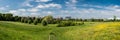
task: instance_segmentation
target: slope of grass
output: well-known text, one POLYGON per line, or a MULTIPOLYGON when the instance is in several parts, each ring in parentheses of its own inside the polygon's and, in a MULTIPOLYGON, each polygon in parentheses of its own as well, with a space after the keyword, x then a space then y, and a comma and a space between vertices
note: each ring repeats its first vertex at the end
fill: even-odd
POLYGON ((50 33, 52 33, 52 36, 54 36, 53 39, 55 38, 57 40, 120 40, 120 23, 118 22, 87 22, 83 25, 78 26, 62 27, 55 27, 56 24, 51 24, 47 26, 43 26, 39 24, 39 25, 28 24, 17 22, 16 22, 0 21, 0 40, 49 40, 50 33))
POLYGON ((95 24, 92 26, 84 28, 80 29, 82 28, 78 28, 74 30, 70 30, 68 31, 63 35, 68 35, 65 37, 71 37, 72 40, 120 40, 120 23, 118 22, 110 22, 108 23, 101 23, 95 24))

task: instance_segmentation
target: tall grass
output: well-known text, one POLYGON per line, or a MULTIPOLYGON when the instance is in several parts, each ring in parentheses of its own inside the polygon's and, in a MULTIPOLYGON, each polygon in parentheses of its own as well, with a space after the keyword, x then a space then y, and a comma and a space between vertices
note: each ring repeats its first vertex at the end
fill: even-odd
POLYGON ((16 22, 0 21, 0 40, 49 40, 50 33, 53 33, 54 34, 53 37, 54 38, 57 40, 120 40, 120 23, 118 22, 85 22, 85 24, 83 25, 74 26, 66 27, 56 27, 57 24, 51 24, 47 26, 42 26, 41 24, 35 25, 28 24, 16 22))

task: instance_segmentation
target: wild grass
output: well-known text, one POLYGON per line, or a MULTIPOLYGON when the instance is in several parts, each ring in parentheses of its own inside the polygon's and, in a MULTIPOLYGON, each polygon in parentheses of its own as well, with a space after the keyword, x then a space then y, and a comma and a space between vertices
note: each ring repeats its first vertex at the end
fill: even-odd
POLYGON ((50 33, 54 33, 52 34, 56 37, 53 37, 58 40, 120 40, 120 22, 85 22, 85 24, 83 25, 74 26, 64 27, 56 27, 57 24, 50 24, 47 26, 43 26, 40 24, 36 25, 23 23, 17 22, 16 22, 0 21, 0 40, 49 40, 49 37, 50 33))

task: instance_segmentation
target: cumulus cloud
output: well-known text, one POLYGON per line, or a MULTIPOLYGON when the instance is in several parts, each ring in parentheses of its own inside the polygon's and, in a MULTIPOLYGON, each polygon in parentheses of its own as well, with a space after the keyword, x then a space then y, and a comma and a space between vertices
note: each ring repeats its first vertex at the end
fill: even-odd
POLYGON ((11 10, 8 12, 12 13, 16 13, 17 11, 15 10, 11 10))
POLYGON ((106 6, 94 5, 86 4, 82 4, 84 5, 79 5, 79 6, 91 8, 99 8, 109 10, 115 10, 113 11, 120 9, 120 6, 118 5, 112 5, 106 6))
MULTIPOLYGON (((27 15, 25 16, 30 15, 34 16, 33 15, 35 16, 36 14, 37 16, 42 15, 52 15, 57 16, 55 15, 69 16, 75 16, 79 17, 88 18, 97 17, 95 18, 100 17, 107 17, 108 16, 109 17, 114 15, 119 16, 120 14, 120 6, 118 5, 111 5, 107 6, 95 5, 86 4, 80 5, 77 5, 78 1, 79 0, 70 0, 67 2, 66 3, 64 6, 67 6, 68 9, 65 8, 65 10, 62 6, 62 4, 51 3, 47 3, 47 4, 43 2, 48 2, 53 0, 28 0, 22 4, 24 4, 24 6, 27 6, 31 8, 22 9, 12 10, 8 11, 11 13, 14 13, 16 15, 27 15), (36 2, 40 4, 34 6, 30 4, 31 1, 35 1, 36 2), (60 8, 56 10, 54 8, 60 8), (70 9, 75 9, 73 10, 68 10, 70 9), (86 8, 81 8, 81 7, 85 7, 86 8), (76 7, 78 6, 79 8, 76 7), (64 9, 59 9, 62 8, 64 9), (100 9, 97 9, 98 8, 100 9), (43 9, 45 10, 42 10, 43 9)), ((1 7, 0 9, 4 9, 4 7, 1 7)))
POLYGON ((40 4, 35 8, 61 8, 63 7, 59 4, 49 3, 51 4, 42 4, 44 5, 40 4))
POLYGON ((26 12, 26 9, 18 9, 18 11, 22 12, 26 12))
POLYGON ((35 1, 33 0, 27 0, 21 4, 23 5, 22 6, 32 7, 34 6, 30 4, 31 1, 35 1))
POLYGON ((4 7, 0 7, 0 10, 5 10, 7 8, 4 7))
POLYGON ((77 3, 77 0, 69 0, 73 3, 77 3))
POLYGON ((0 7, 0 11, 3 11, 8 9, 9 7, 9 5, 7 5, 3 7, 0 7))
POLYGON ((89 18, 107 18, 115 16, 113 15, 120 17, 119 14, 120 16, 120 9, 114 9, 114 10, 110 8, 112 8, 111 6, 108 11, 108 7, 107 9, 104 9, 105 8, 107 7, 102 7, 104 8, 102 9, 90 8, 84 9, 83 7, 83 9, 69 10, 65 9, 67 10, 62 10, 59 12, 63 14, 62 15, 69 15, 73 17, 75 16, 76 17, 89 18), (116 12, 116 10, 117 10, 117 11, 116 12), (67 13, 68 14, 66 14, 66 13, 67 13))
POLYGON ((27 10, 25 9, 19 9, 15 10, 10 10, 9 13, 11 13, 15 15, 25 15, 26 12, 27 14, 27 10))
POLYGON ((77 5, 76 6, 77 1, 78 0, 68 0, 70 1, 66 2, 66 6, 69 8, 73 9, 77 9, 77 6, 76 8, 77 5))
POLYGON ((53 0, 36 0, 36 2, 48 2, 53 0))
POLYGON ((47 15, 50 15, 55 14, 53 12, 49 11, 45 13, 49 14, 47 15))
POLYGON ((30 8, 32 9, 27 9, 28 12, 38 12, 40 10, 36 8, 30 8))

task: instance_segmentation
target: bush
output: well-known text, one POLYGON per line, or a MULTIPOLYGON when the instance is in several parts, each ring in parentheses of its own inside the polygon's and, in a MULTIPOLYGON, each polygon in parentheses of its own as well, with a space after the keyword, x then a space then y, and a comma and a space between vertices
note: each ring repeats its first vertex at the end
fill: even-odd
POLYGON ((70 26, 75 26, 76 24, 72 22, 64 22, 60 23, 56 26, 59 27, 70 26))
POLYGON ((45 16, 42 21, 46 20, 45 21, 49 24, 52 24, 53 22, 53 17, 50 15, 46 16, 45 16))
POLYGON ((28 20, 28 23, 31 24, 33 22, 30 20, 28 20))
POLYGON ((35 24, 33 25, 37 25, 38 23, 38 19, 36 18, 33 23, 35 24))
POLYGON ((43 20, 42 23, 43 26, 47 26, 48 23, 46 23, 48 22, 43 20))
POLYGON ((28 22, 27 19, 24 19, 24 23, 27 23, 28 22))
POLYGON ((57 27, 61 27, 72 26, 83 25, 84 23, 85 22, 80 23, 68 22, 62 22, 58 24, 57 27))
POLYGON ((75 23, 78 25, 83 25, 85 23, 83 22, 79 23, 75 23))
POLYGON ((24 18, 21 18, 21 22, 24 23, 24 18))

